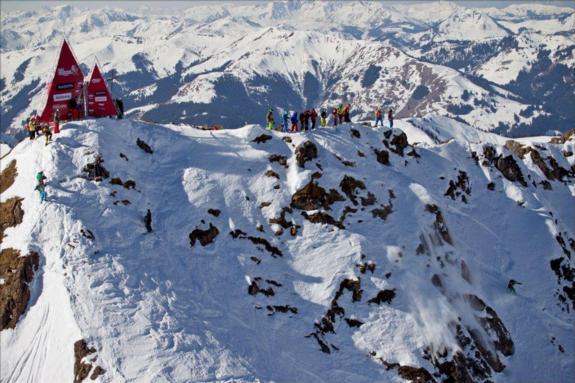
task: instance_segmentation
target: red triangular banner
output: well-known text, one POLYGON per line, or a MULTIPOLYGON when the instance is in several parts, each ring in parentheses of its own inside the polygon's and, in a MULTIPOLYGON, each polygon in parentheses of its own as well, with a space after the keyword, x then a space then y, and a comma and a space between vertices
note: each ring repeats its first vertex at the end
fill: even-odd
POLYGON ((79 119, 82 115, 82 105, 83 99, 82 95, 84 76, 72 51, 67 41, 64 39, 60 53, 52 82, 48 84, 48 98, 44 109, 40 117, 40 121, 45 122, 51 121, 56 110, 59 110, 61 120, 79 119))
POLYGON ((87 84, 88 115, 94 117, 108 117, 117 115, 117 111, 110 92, 97 64, 94 64, 88 85, 87 84))

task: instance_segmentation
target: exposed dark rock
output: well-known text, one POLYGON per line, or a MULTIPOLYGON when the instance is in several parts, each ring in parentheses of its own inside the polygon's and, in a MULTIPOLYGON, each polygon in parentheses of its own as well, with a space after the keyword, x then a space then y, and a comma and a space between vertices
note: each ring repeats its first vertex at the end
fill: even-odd
POLYGON ((254 142, 258 144, 262 143, 266 143, 267 141, 272 139, 273 138, 271 135, 263 134, 259 136, 255 138, 255 139, 251 141, 254 142))
POLYGON ((22 203, 23 199, 19 197, 13 197, 5 201, 0 202, 0 242, 1 244, 4 237, 4 232, 7 228, 16 226, 20 224, 23 220, 24 212, 22 208, 22 203))
POLYGON ((374 194, 370 192, 368 192, 367 197, 360 197, 362 207, 363 206, 370 206, 376 203, 377 201, 377 200, 374 194))
POLYGON ((312 181, 296 192, 292 197, 291 206, 303 210, 316 210, 321 207, 328 210, 332 204, 337 201, 344 201, 344 198, 336 190, 332 189, 330 190, 329 194, 320 186, 312 181))
POLYGON ((264 246, 265 250, 269 252, 274 256, 283 256, 282 252, 276 247, 270 244, 266 239, 253 236, 247 236, 247 234, 239 229, 236 229, 229 234, 235 239, 246 239, 250 241, 256 245, 260 245, 264 246))
POLYGON ((365 184, 361 181, 357 180, 350 176, 345 175, 339 185, 341 189, 352 202, 357 206, 357 201, 355 195, 356 189, 360 189, 365 190, 365 184))
POLYGON ((18 173, 17 174, 16 160, 12 160, 6 168, 1 172, 0 177, 0 195, 6 191, 13 184, 16 177, 18 173))
POLYGON ((444 196, 449 196, 453 200, 459 197, 461 198, 462 202, 467 203, 467 199, 465 195, 471 195, 471 189, 469 185, 469 180, 466 172, 460 170, 456 181, 450 180, 448 188, 444 194, 444 196))
POLYGON ((390 143, 386 142, 388 141, 384 141, 384 144, 393 152, 401 156, 405 155, 404 154, 404 149, 409 146, 408 140, 406 134, 403 132, 400 133, 392 136, 390 143))
POLYGON ((264 208, 270 206, 271 204, 271 202, 269 202, 265 201, 267 202, 263 202, 260 204, 260 208, 264 208))
POLYGON ((120 158, 121 158, 127 161, 129 161, 128 157, 126 155, 122 153, 119 154, 120 158))
POLYGON ((360 327, 365 323, 361 321, 356 319, 350 318, 345 318, 345 320, 349 327, 354 327, 358 328, 360 327))
POLYGON ((281 139, 285 142, 288 143, 292 143, 292 138, 288 136, 285 136, 281 139))
POLYGON ((308 214, 307 212, 303 211, 302 214, 306 219, 313 223, 320 223, 332 225, 337 227, 341 229, 345 229, 345 227, 342 222, 338 221, 336 221, 333 217, 326 213, 322 212, 316 212, 312 214, 308 214))
POLYGON ((205 246, 213 242, 213 241, 217 236, 219 234, 219 230, 214 226, 210 223, 208 229, 204 230, 200 229, 196 229, 191 232, 189 236, 190 241, 190 245, 193 247, 198 240, 202 246, 205 246))
POLYGON ((267 289, 263 289, 259 287, 255 280, 253 280, 249 286, 248 289, 248 294, 255 296, 259 293, 269 297, 270 296, 274 296, 275 294, 272 288, 268 287, 267 289))
POLYGON ((287 157, 277 154, 273 154, 269 156, 268 159, 271 163, 276 162, 277 162, 281 165, 287 168, 287 157))
POLYGON ((385 221, 388 216, 392 213, 392 209, 391 205, 386 205, 382 208, 377 208, 371 211, 373 217, 376 217, 381 219, 385 221))
POLYGON ((97 366, 96 366, 93 371, 90 377, 91 380, 95 380, 100 376, 102 375, 107 371, 102 368, 103 367, 97 366))
POLYGON ((432 376, 426 369, 421 367, 417 368, 409 366, 399 366, 398 373, 402 378, 412 382, 421 383, 435 382, 432 376))
POLYGON ((369 300, 368 299, 368 304, 372 304, 371 303, 379 305, 383 302, 384 303, 392 304, 391 303, 394 298, 395 298, 396 294, 395 289, 386 289, 378 292, 378 294, 373 298, 369 300))
POLYGON ((87 356, 96 352, 96 349, 93 347, 89 348, 85 340, 82 339, 74 343, 74 355, 75 359, 74 368, 74 383, 80 383, 89 376, 89 374, 92 368, 92 364, 88 363, 84 363, 82 360, 87 356))
POLYGON ((268 305, 267 307, 266 305, 267 310, 271 312, 270 316, 271 315, 276 312, 284 313, 288 313, 297 314, 299 310, 295 307, 288 305, 268 305))
POLYGON ((492 182, 488 183, 487 188, 487 189, 492 191, 495 190, 495 183, 492 182))
POLYGON ((350 131, 352 137, 357 138, 361 138, 360 132, 356 129, 353 129, 353 127, 350 131))
POLYGON ((554 137, 551 138, 549 142, 553 144, 563 144, 568 141, 574 137, 575 137, 575 128, 564 133, 560 136, 554 137))
POLYGON ((270 169, 266 171, 265 176, 270 177, 277 178, 275 179, 280 179, 279 174, 274 171, 270 169))
POLYGON ((361 263, 356 265, 361 273, 365 275, 366 271, 370 271, 372 273, 375 271, 376 265, 375 263, 369 262, 367 263, 361 263))
POLYGON ((496 149, 491 145, 489 144, 487 144, 483 146, 483 155, 486 160, 490 163, 491 163, 496 159, 497 153, 496 149))
POLYGON ((138 137, 137 140, 137 146, 145 152, 149 154, 153 154, 153 151, 151 147, 145 142, 138 137))
POLYGON ((361 151, 357 150, 357 155, 360 157, 365 157, 365 154, 361 151))
POLYGON ((306 162, 317 158, 318 153, 317 146, 313 142, 309 141, 305 141, 305 142, 299 145, 295 150, 296 160, 299 166, 303 168, 306 162))
POLYGON ((499 157, 496 162, 496 168, 502 173, 504 177, 513 182, 519 182, 522 186, 527 187, 527 184, 524 178, 520 168, 515 161, 512 155, 505 157, 499 157))
POLYGON ((32 252, 27 256, 21 257, 19 251, 11 248, 5 248, 0 251, 0 277, 5 281, 0 287, 0 331, 9 328, 15 328, 20 317, 26 310, 30 297, 30 290, 29 286, 33 279, 33 275, 37 271, 39 264, 39 257, 37 253, 32 252))
POLYGON ((107 169, 104 168, 102 164, 104 161, 101 155, 97 155, 92 163, 87 163, 84 167, 82 171, 88 173, 86 177, 88 180, 101 181, 101 180, 109 177, 109 173, 107 169))
POLYGON ((118 185, 122 186, 123 185, 123 181, 119 178, 113 178, 110 180, 110 184, 114 185, 118 185))
POLYGON ((208 213, 216 217, 218 217, 220 215, 221 211, 219 209, 215 209, 211 208, 209 210, 208 208, 208 213))
POLYGON ((312 181, 314 179, 318 179, 322 177, 322 173, 320 172, 314 172, 311 176, 312 181))
MULTIPOLYGON (((453 245, 449 232, 446 225, 442 214, 438 206, 429 204, 425 206, 427 211, 435 215, 436 218, 433 226, 437 234, 446 242, 451 245, 453 245)), ((442 243, 437 243, 440 244, 442 243)))
POLYGON ((136 182, 132 180, 128 180, 123 183, 123 187, 129 190, 130 189, 135 189, 136 187, 136 182))
POLYGON ((80 232, 84 237, 92 241, 95 240, 95 237, 92 231, 88 229, 84 230, 85 229, 81 229, 80 232))

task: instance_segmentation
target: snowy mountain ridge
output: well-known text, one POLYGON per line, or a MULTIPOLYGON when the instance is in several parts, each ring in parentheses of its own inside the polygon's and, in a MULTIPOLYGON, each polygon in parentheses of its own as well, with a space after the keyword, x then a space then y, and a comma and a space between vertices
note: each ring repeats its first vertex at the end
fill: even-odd
MULTIPOLYGON (((527 138, 516 141, 474 129, 453 119, 430 116, 396 121, 397 129, 374 129, 353 123, 297 135, 272 132, 253 124, 236 130, 204 131, 180 125, 160 125, 128 120, 90 120, 65 124, 55 142, 47 146, 40 140, 20 142, 0 163, 3 181, 14 166, 17 174, 2 194, 3 202, 16 204, 24 212, 20 222, 4 229, 2 248, 38 254, 39 263, 30 285, 30 302, 13 326, 1 330, 1 379, 6 382, 81 381, 93 375, 96 382, 143 381, 199 382, 320 381, 388 382, 453 380, 463 382, 568 381, 573 375, 573 284, 574 218, 575 136, 527 138), (48 203, 41 204, 33 187, 35 174, 42 169, 47 177, 48 203), (147 234, 142 220, 147 209, 151 210, 153 232, 147 234), (514 296, 506 287, 511 278, 522 282, 514 296)), ((12 286, 11 274, 1 274, 6 286, 12 286)))
POLYGON ((25 12, 10 12, 2 14, 0 95, 2 99, 2 135, 7 142, 21 130, 21 122, 33 111, 43 108, 46 84, 61 41, 68 37, 86 72, 97 56, 116 95, 124 98, 128 113, 138 118, 162 123, 215 124, 233 128, 250 123, 260 123, 269 107, 300 111, 307 108, 352 103, 352 114, 357 121, 372 117, 375 106, 390 107, 408 117, 422 117, 427 113, 457 118, 479 129, 514 136, 532 135, 573 128, 575 116, 570 105, 573 97, 574 39, 573 12, 571 8, 533 6, 531 13, 518 5, 498 10, 465 8, 455 3, 390 4, 382 2, 306 2, 288 1, 231 6, 219 4, 197 6, 170 14, 109 9, 86 9, 64 6, 25 12))

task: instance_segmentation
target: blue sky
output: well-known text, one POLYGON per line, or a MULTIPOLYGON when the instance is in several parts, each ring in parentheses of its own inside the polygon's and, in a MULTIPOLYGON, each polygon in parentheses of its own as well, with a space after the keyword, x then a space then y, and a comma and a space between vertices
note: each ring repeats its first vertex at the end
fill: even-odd
MULTIPOLYGON (((215 1, 117 1, 48 1, 44 0, 32 1, 19 1, 1 0, 0 5, 2 10, 27 10, 47 6, 51 6, 64 5, 68 4, 80 7, 100 8, 103 7, 115 7, 127 9, 132 9, 144 6, 173 9, 182 8, 188 8, 197 5, 201 5, 217 3, 222 3, 215 1)), ((454 1, 463 5, 473 7, 504 7, 513 4, 535 3, 550 4, 561 6, 567 6, 575 8, 575 0, 551 1, 527 1, 523 0, 513 1, 505 0, 507 1, 454 1)), ((227 1, 222 2, 235 4, 257 3, 259 1, 237 1, 233 2, 227 1)), ((390 3, 402 3, 402 1, 390 1, 390 3)), ((411 3, 414 1, 403 1, 403 3, 411 3)))

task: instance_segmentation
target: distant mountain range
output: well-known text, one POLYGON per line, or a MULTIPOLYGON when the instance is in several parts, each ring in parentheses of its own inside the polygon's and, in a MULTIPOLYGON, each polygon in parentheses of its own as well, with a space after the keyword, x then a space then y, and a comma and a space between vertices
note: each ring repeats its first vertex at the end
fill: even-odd
POLYGON ((217 124, 232 128, 248 123, 262 123, 268 108, 295 110, 351 103, 353 119, 371 119, 376 105, 394 109, 399 117, 419 117, 429 114, 448 116, 482 130, 513 136, 536 135, 552 130, 565 130, 575 125, 575 112, 572 107, 575 90, 575 15, 572 8, 532 4, 511 6, 501 9, 480 8, 472 9, 448 2, 401 5, 378 2, 319 2, 287 1, 281 2, 227 6, 218 4, 193 7, 173 15, 156 15, 148 8, 133 12, 115 9, 86 9, 62 6, 23 12, 9 12, 2 15, 0 93, 2 100, 2 134, 14 135, 24 118, 33 110, 43 109, 45 84, 50 78, 61 41, 68 38, 86 71, 97 57, 116 95, 124 98, 129 116, 162 123, 217 124))

